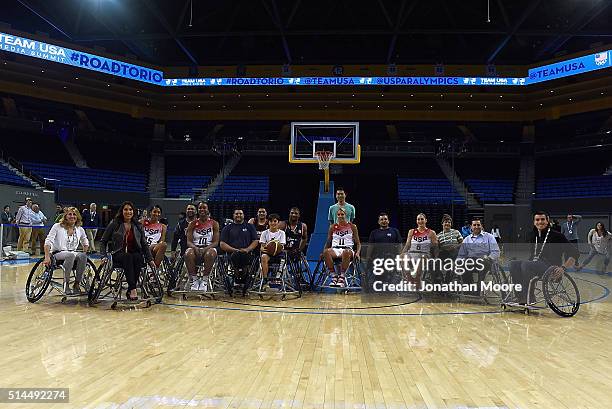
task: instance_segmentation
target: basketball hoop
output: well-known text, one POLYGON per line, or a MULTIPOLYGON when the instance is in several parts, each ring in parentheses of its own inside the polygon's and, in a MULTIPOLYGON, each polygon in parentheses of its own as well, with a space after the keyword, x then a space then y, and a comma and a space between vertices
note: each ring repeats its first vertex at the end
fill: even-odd
POLYGON ((329 169, 330 162, 331 160, 334 156, 333 152, 327 151, 318 151, 314 153, 316 157, 319 165, 319 170, 324 170, 329 169))

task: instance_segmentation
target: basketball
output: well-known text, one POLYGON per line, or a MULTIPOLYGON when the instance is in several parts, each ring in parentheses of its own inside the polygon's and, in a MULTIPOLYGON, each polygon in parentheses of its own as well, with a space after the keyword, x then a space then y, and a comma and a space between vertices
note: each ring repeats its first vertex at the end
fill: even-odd
POLYGON ((273 240, 265 244, 264 249, 267 254, 271 256, 275 256, 279 254, 282 250, 282 246, 279 241, 275 240, 273 240))

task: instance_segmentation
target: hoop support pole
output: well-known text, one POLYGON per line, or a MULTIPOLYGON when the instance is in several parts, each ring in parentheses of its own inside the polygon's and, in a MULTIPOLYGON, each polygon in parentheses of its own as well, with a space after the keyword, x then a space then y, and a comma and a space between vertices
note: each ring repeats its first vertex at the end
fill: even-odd
POLYGON ((329 167, 325 169, 324 170, 324 186, 325 192, 329 192, 330 178, 329 167))

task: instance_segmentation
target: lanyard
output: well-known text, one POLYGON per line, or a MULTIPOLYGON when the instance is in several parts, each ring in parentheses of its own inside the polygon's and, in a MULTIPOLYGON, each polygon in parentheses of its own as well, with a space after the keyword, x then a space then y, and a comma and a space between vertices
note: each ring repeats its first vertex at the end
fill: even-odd
POLYGON ((539 234, 535 236, 534 254, 533 261, 538 261, 540 257, 547 242, 548 237, 550 232, 550 226, 547 230, 547 232, 541 247, 539 253, 537 253, 538 239, 539 234))

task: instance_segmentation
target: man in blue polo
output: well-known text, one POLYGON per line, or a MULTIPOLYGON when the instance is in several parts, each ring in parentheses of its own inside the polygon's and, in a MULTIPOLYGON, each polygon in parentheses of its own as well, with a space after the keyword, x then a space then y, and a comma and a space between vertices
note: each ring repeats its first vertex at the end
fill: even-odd
POLYGON ((257 233, 253 225, 245 222, 244 217, 244 213, 242 209, 235 209, 233 215, 233 222, 223 227, 220 236, 220 244, 221 250, 229 254, 232 264, 236 269, 240 269, 249 266, 252 260, 252 251, 259 245, 257 233))
MULTIPOLYGON (((494 262, 500 259, 500 250, 497 242, 492 234, 483 230, 482 221, 478 218, 473 218, 471 225, 471 234, 465 237, 459 249, 457 259, 482 259, 485 268, 478 272, 478 282, 482 281, 494 262)), ((463 276, 463 282, 470 285, 473 281, 472 272, 466 272, 463 276)))

